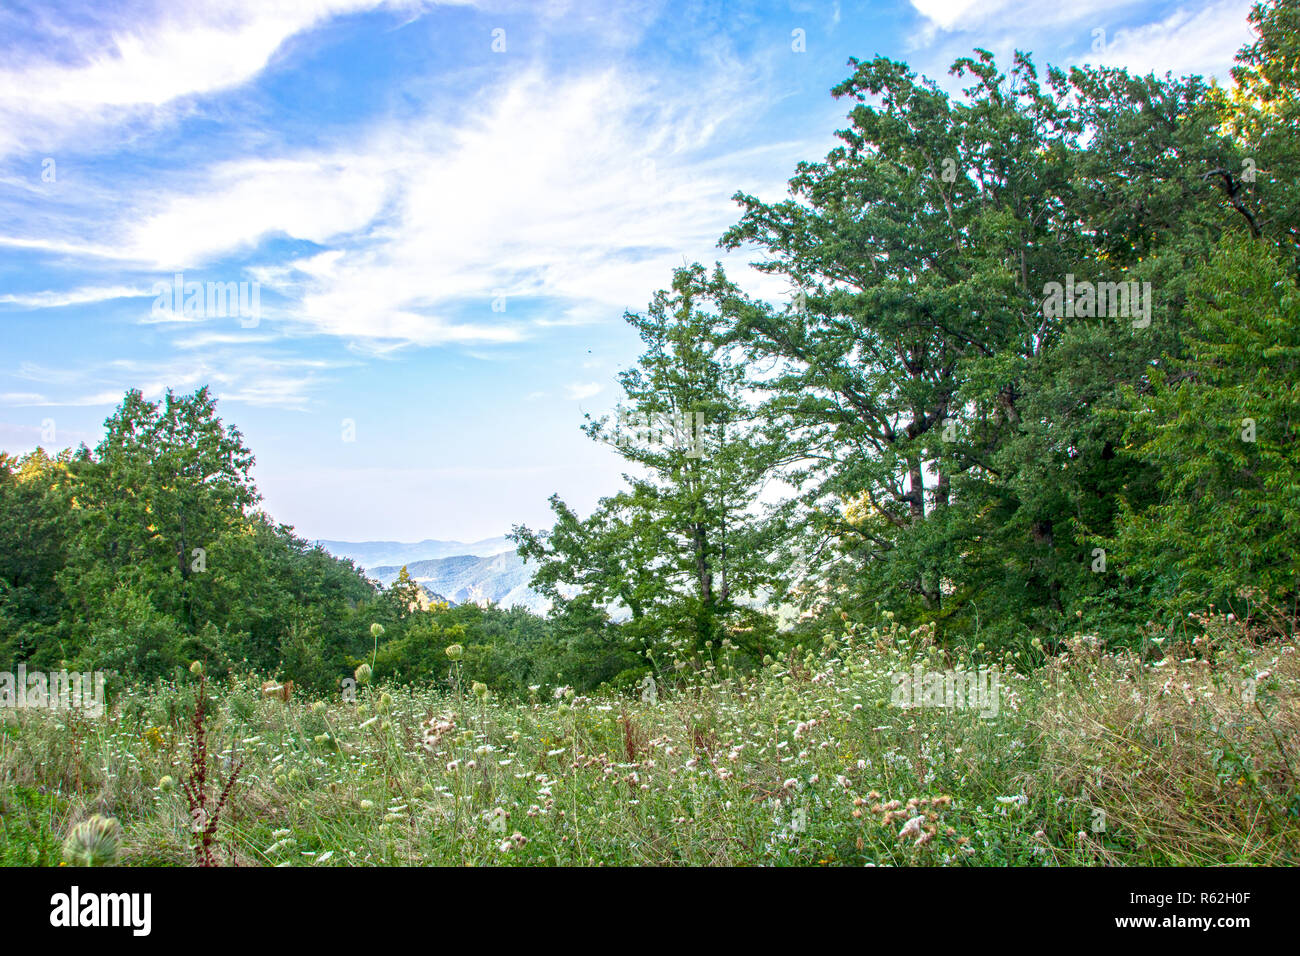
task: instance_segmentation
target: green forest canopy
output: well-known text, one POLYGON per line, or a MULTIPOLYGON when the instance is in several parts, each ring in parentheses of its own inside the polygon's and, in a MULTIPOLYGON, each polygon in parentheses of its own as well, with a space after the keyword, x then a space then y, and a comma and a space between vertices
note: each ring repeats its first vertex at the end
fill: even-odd
POLYGON ((849 109, 840 144, 822 160, 800 163, 782 200, 736 194, 740 217, 719 244, 753 253, 756 268, 788 280, 790 303, 751 298, 718 268, 684 266, 643 312, 627 315, 646 351, 619 379, 625 396, 618 415, 584 426, 630 462, 629 483, 584 518, 553 496, 554 527, 513 529, 521 554, 538 565, 534 586, 555 603, 547 619, 495 608, 424 606, 408 576, 386 591, 260 511, 240 431, 221 422, 208 390, 151 402, 133 390, 111 416, 97 448, 0 456, 0 661, 109 671, 152 680, 200 658, 212 669, 254 669, 326 691, 363 661, 400 680, 446 680, 449 644, 463 644, 466 673, 510 694, 558 684, 629 686, 641 676, 718 658, 746 667, 785 644, 819 634, 830 617, 867 618, 886 607, 908 624, 934 623, 942 640, 1012 647, 1082 629, 1119 644, 1211 604, 1248 616, 1264 605, 1294 611, 1300 556, 1300 497, 1297 487, 1300 219, 1300 1, 1278 0, 1254 8, 1255 41, 1239 53, 1231 90, 1193 77, 1137 77, 1110 67, 1039 71, 1022 53, 1003 69, 982 49, 953 65, 966 90, 956 97, 889 58, 857 61, 833 92, 849 109), (776 505, 762 504, 772 487, 790 490, 776 505))

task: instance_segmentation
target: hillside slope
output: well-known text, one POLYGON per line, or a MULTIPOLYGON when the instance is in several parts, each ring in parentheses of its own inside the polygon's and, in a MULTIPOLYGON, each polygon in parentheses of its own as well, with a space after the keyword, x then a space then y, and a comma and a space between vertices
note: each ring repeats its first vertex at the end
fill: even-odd
POLYGON ((418 542, 318 540, 314 542, 337 557, 351 559, 362 568, 372 569, 390 565, 397 566, 432 559, 467 555, 485 557, 512 551, 514 546, 503 535, 471 543, 434 539, 426 539, 418 542))
MULTIPOLYGON (((545 614, 550 605, 549 600, 527 587, 535 568, 522 560, 514 550, 487 556, 461 555, 406 562, 405 566, 411 577, 433 595, 439 595, 454 603, 497 604, 505 608, 523 607, 537 614, 545 614)), ((402 563, 369 568, 367 574, 386 587, 398 577, 402 563)))

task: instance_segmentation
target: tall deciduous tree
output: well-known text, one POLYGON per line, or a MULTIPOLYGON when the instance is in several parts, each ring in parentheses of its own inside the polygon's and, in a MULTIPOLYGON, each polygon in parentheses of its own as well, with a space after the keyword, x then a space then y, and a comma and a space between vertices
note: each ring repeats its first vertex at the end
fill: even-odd
POLYGON ((1010 78, 998 72, 989 53, 960 61, 954 70, 974 82, 960 102, 888 58, 854 63, 854 74, 833 92, 855 102, 841 146, 820 163, 802 163, 790 184, 791 198, 774 204, 740 193, 743 217, 722 239, 726 247, 756 246, 765 256, 755 267, 788 278, 797 303, 786 311, 754 302, 736 311, 732 334, 754 360, 775 360, 781 373, 765 383, 772 396, 765 410, 801 439, 806 465, 791 475, 796 484, 812 483, 806 501, 825 532, 838 539, 855 574, 867 573, 893 601, 915 602, 932 613, 942 608, 956 548, 940 545, 955 476, 974 468, 989 470, 987 431, 1019 421, 1020 382, 1004 356, 1040 348, 1048 330, 1039 302, 1044 284, 1079 258, 1082 240, 1066 231, 1069 193, 1068 115, 1040 86, 1030 61, 1018 56, 1010 78), (980 390, 967 389, 973 363, 982 361, 980 390))
POLYGON ((1239 237, 1225 242, 1194 284, 1191 311, 1197 320, 1189 342, 1189 356, 1155 372, 1150 390, 1130 393, 1135 414, 1129 433, 1131 452, 1158 467, 1158 500, 1132 503, 1126 510, 1113 547, 1140 574, 1158 606, 1181 614, 1211 602, 1248 613, 1253 595, 1293 614, 1300 602, 1300 294, 1290 264, 1265 243, 1239 237))
POLYGON ((63 657, 56 642, 51 639, 66 605, 57 578, 65 563, 69 525, 67 487, 69 467, 74 457, 69 450, 51 456, 41 447, 19 458, 0 453, 0 667, 23 660, 47 666, 63 657))
POLYGON ((816 527, 837 545, 823 584, 807 593, 824 604, 882 601, 909 615, 950 625, 1053 630, 1090 600, 1131 586, 1129 580, 1092 574, 1092 548, 1113 530, 1120 488, 1140 489, 1145 463, 1116 455, 1126 423, 1114 414, 1122 386, 1142 383, 1166 355, 1179 355, 1187 280, 1224 230, 1245 229, 1249 220, 1223 195, 1212 173, 1240 156, 1221 129, 1212 91, 1198 79, 1133 78, 1121 70, 1052 71, 1044 88, 1027 56, 1017 55, 1007 75, 981 50, 953 67, 973 83, 956 99, 887 58, 861 64, 834 92, 855 102, 841 145, 822 162, 800 164, 786 201, 770 204, 742 193, 743 218, 722 239, 726 247, 755 246, 765 255, 755 267, 787 278, 798 296, 790 309, 743 301, 730 311, 732 337, 755 359, 778 363, 765 411, 800 440, 805 463, 791 472, 816 527), (1124 289, 1063 311, 1052 307, 1057 288, 1124 289))
POLYGON ((591 517, 581 521, 558 497, 551 500, 558 521, 551 531, 540 534, 519 526, 513 531, 523 557, 542 564, 533 584, 561 603, 620 603, 632 614, 627 634, 653 652, 666 644, 682 656, 694 653, 710 642, 755 643, 755 621, 729 628, 748 615, 740 602, 758 596, 772 582, 773 570, 767 563, 773 544, 758 513, 758 496, 778 445, 758 428, 744 392, 744 371, 719 340, 719 303, 739 294, 719 269, 710 275, 699 264, 676 270, 671 289, 658 292, 645 313, 626 315, 646 346, 636 366, 618 376, 626 397, 615 418, 589 419, 585 429, 593 439, 610 444, 635 470, 625 475, 630 488, 601 502, 591 517))
POLYGON ((139 391, 130 391, 114 414, 106 421, 106 435, 95 451, 94 462, 77 472, 74 494, 83 529, 75 559, 83 611, 89 613, 97 591, 104 594, 119 584, 137 585, 153 594, 158 610, 172 614, 191 632, 199 623, 194 612, 196 593, 204 588, 205 576, 217 562, 220 542, 242 523, 245 511, 259 499, 249 474, 254 460, 237 428, 224 426, 216 414, 214 401, 204 387, 188 397, 168 393, 160 403, 148 402, 139 391))

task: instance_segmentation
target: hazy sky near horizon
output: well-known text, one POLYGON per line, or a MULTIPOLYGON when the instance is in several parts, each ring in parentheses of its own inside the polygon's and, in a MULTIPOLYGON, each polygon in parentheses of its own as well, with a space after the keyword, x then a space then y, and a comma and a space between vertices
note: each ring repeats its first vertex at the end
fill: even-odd
POLYGON ((135 3, 5 1, 0 8, 0 450, 97 444, 104 420, 129 387, 154 397, 210 384, 223 419, 240 427, 257 458, 254 475, 269 512, 308 538, 472 541, 505 532, 515 522, 549 525, 546 497, 556 491, 582 512, 620 487, 621 462, 578 431, 583 412, 607 413, 619 397, 615 374, 640 352, 622 312, 641 309, 683 261, 722 262, 745 289, 775 301, 790 292, 748 269, 746 253, 722 255, 715 242, 736 217, 735 191, 779 199, 798 160, 822 158, 848 107, 829 96, 851 57, 893 56, 956 91, 947 66, 973 48, 1032 51, 1039 66, 1099 63, 1227 78, 1234 52, 1247 40, 1249 0, 1167 2, 1004 0, 877 0, 873 2, 659 2, 276 0, 135 3), (159 310, 157 285, 184 282, 257 284, 257 319, 159 310))

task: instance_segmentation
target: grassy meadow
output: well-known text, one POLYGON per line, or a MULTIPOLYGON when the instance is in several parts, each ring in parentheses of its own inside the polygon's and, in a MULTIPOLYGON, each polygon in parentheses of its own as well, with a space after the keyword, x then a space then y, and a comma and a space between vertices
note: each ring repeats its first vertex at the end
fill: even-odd
POLYGON ((1220 616, 1196 617, 1182 634, 1148 639, 1140 651, 1105 652, 1089 635, 1072 635, 1049 655, 1037 644, 984 661, 978 646, 962 659, 947 659, 925 628, 908 631, 885 615, 876 627, 852 626, 766 664, 759 675, 735 675, 725 646, 703 669, 633 696, 582 696, 567 688, 537 687, 528 701, 500 700, 480 685, 446 688, 360 683, 349 699, 311 700, 255 675, 218 683, 192 676, 117 691, 103 715, 18 709, 0 711, 0 863, 55 866, 78 860, 75 827, 96 815, 115 820, 107 852, 92 862, 129 866, 187 866, 203 861, 202 831, 221 808, 209 835, 210 863, 243 866, 492 865, 1108 865, 1295 864, 1300 853, 1300 792, 1295 783, 1300 735, 1300 669, 1295 640, 1220 616), (899 706, 897 673, 916 674, 983 671, 997 680, 997 714, 956 706, 899 706), (187 792, 206 792, 205 810, 195 816, 187 792), (207 698, 202 722, 193 713, 200 688, 207 698))

